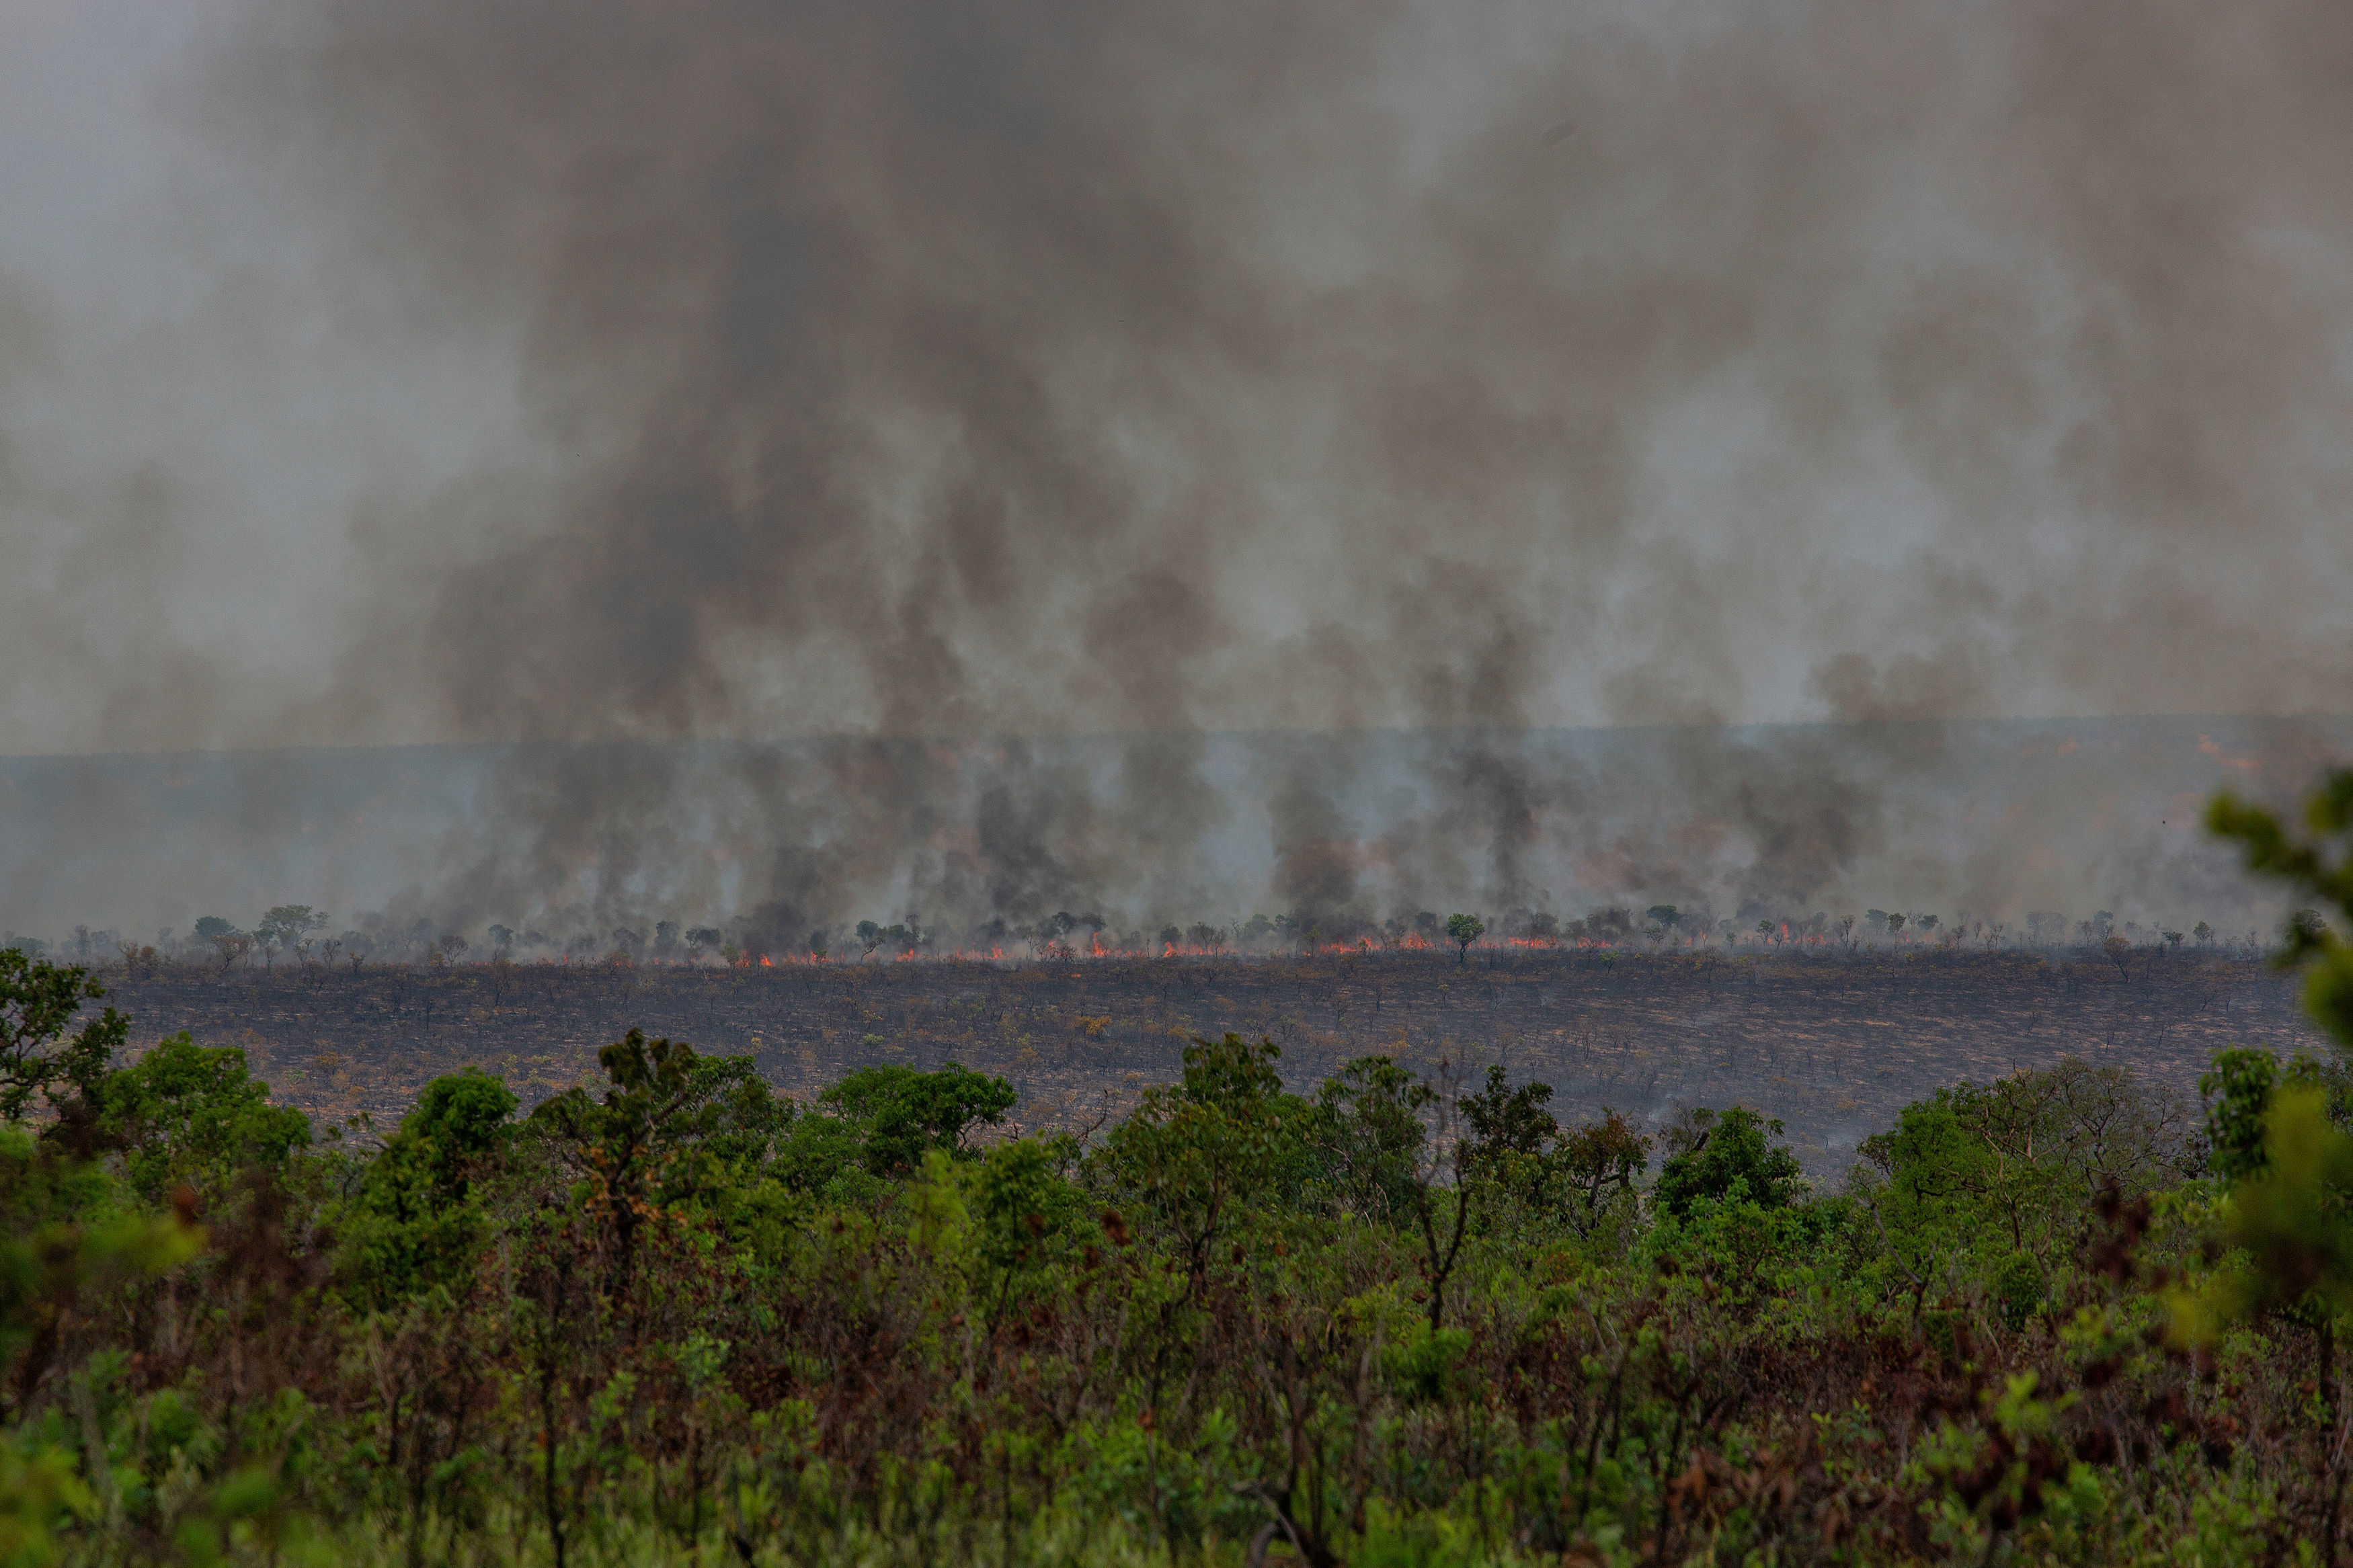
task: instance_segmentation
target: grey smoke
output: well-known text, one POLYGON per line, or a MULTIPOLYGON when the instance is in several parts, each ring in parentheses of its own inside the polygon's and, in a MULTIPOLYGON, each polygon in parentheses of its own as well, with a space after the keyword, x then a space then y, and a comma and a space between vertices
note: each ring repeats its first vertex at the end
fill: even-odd
POLYGON ((997 921, 1024 926, 1057 910, 1104 913, 1124 932, 1289 912, 1334 935, 1362 920, 1419 909, 1553 911, 1672 903, 1695 919, 1854 913, 1876 906, 2019 923, 2030 909, 2245 931, 2281 913, 2197 827, 2204 794, 2222 780, 2270 795, 2307 778, 2318 754, 2353 747, 2353 722, 2191 719, 2089 721, 1042 738, 1018 744, 846 739, 787 742, 630 742, 0 760, 0 926, 51 936, 79 921, 147 935, 210 912, 246 921, 295 893, 348 922, 367 910, 477 934, 491 921, 558 934, 727 921, 776 952, 795 952, 812 931, 908 918, 958 942, 997 921))
POLYGON ((2122 826, 2028 872, 2000 838, 1954 847, 1908 802, 2001 763, 1954 750, 1948 721, 2020 716, 2341 711, 2353 545, 2346 523, 2353 17, 2327 4, 1674 5, 791 5, 257 0, 223 5, 173 59, 163 102, 225 207, 280 243, 229 268, 214 227, 186 265, 226 280, 124 354, 200 432, 217 388, 325 399, 332 463, 295 439, 225 466, 125 428, 115 451, 43 433, 37 400, 100 384, 56 281, 0 295, 0 502, 38 567, 0 587, 0 677, 26 751, 512 742, 397 897, 479 919, 529 908, 719 905, 787 931, 863 912, 1024 919, 1094 900, 1187 914, 1248 895, 1333 912, 1442 896, 1530 906, 1602 888, 1797 906, 1842 894, 1862 868, 1955 900, 2168 875, 2122 826), (1634 742, 1648 773, 1563 752, 1530 727, 1820 720, 1905 723, 1634 742), (337 551, 281 537, 231 570, 239 489, 278 494, 280 464, 337 551), (1213 732, 1322 731, 1219 769, 1213 732), (681 754, 683 739, 848 738, 681 754), (1401 752, 1347 734, 1423 733, 1401 752))

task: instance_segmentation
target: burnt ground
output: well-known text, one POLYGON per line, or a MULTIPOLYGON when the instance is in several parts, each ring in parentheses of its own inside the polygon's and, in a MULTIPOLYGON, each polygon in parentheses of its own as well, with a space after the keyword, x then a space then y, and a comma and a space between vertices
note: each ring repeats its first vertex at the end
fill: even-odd
POLYGON ((1984 1079, 2073 1054, 2189 1090, 2214 1049, 2232 1044, 2321 1049, 2321 1037, 2298 1008, 2295 982, 2253 960, 2145 956, 2124 973, 2104 959, 2011 953, 1830 952, 1739 957, 1554 952, 1476 953, 1467 967, 1429 952, 1298 958, 878 963, 754 969, 501 966, 198 972, 111 982, 111 1001, 132 1016, 139 1044, 185 1028, 205 1044, 241 1046, 280 1100, 332 1120, 364 1111, 388 1125, 431 1077, 474 1064, 505 1077, 528 1105, 575 1082, 599 1080, 596 1051, 633 1025, 719 1053, 748 1053, 780 1090, 808 1095, 860 1064, 955 1062, 1010 1078, 1024 1096, 1014 1116, 1025 1125, 1083 1124, 1176 1070, 1189 1037, 1229 1030, 1277 1039, 1291 1084, 1303 1089, 1352 1057, 1379 1050, 1482 1068, 1492 1060, 1554 1085, 1564 1121, 1613 1107, 1643 1118, 1693 1103, 1748 1103, 1782 1119, 1810 1168, 1833 1171, 1905 1103, 1957 1079, 1984 1079))

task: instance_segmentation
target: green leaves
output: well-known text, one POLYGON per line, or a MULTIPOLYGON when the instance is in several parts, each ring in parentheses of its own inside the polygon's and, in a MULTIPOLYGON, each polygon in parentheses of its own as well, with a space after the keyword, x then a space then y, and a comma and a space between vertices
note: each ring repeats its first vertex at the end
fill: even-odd
POLYGON ((110 1141, 121 1149, 133 1188, 149 1202, 161 1202, 182 1184, 204 1192, 217 1192, 235 1175, 248 1169, 282 1170, 292 1153, 311 1142, 309 1121, 301 1110, 269 1104, 268 1085, 251 1078, 244 1051, 235 1047, 199 1047, 185 1032, 159 1042, 131 1067, 108 1075, 92 1089, 100 1125, 110 1141))
MULTIPOLYGON (((2335 909, 2344 922, 2353 922, 2353 768, 2331 771, 2306 803, 2306 824, 2313 838, 2295 838, 2274 815, 2226 791, 2215 796, 2208 811, 2207 826, 2216 836, 2240 842, 2250 870, 2282 881, 2335 909)), ((2340 1052, 2353 1052, 2353 948, 2312 910, 2305 910, 2289 921, 2282 963, 2308 967, 2306 997, 2308 1011, 2336 1037, 2340 1052)))
MULTIPOLYGON (((2183 1342, 2211 1344, 2232 1322, 2286 1307, 2340 1314, 2353 1304, 2353 1142, 2337 1124, 2347 1105, 2340 1064, 2353 1052, 2353 948, 2314 910, 2306 909, 2289 921, 2281 963, 2307 967, 2306 1008, 2337 1042, 2339 1073, 2301 1056, 2283 1068, 2269 1054, 2242 1050, 2220 1053, 2200 1084, 2210 1103, 2207 1130, 2213 1172, 2232 1184, 2213 1225, 2213 1237, 2234 1257, 2195 1287, 2172 1291, 2173 1333, 2183 1342)), ((2353 919, 2353 768, 2329 772, 2306 805, 2306 839, 2295 838, 2273 813, 2224 791, 2211 803, 2207 826, 2217 836, 2241 843, 2250 870, 2284 882, 2353 919)))
POLYGON ((1417 1195, 1428 1178, 1422 1153, 1429 1136, 1424 1118, 1439 1098, 1439 1090, 1389 1058, 1377 1056, 1354 1060, 1319 1087, 1310 1136, 1324 1163, 1326 1179, 1350 1210, 1379 1223, 1413 1214, 1417 1195))
POLYGON ((504 1147, 511 1135, 517 1099, 502 1081, 471 1068, 434 1079, 420 1095, 415 1109, 403 1121, 402 1131, 427 1148, 436 1196, 454 1202, 465 1196, 468 1173, 472 1165, 504 1147))
POLYGON ((345 1238, 346 1277, 362 1300, 384 1306, 439 1285, 453 1285, 466 1276, 487 1229, 476 1179, 491 1173, 512 1142, 516 1099, 502 1082, 471 1070, 435 1079, 365 1170, 345 1238))
POLYGON ((0 1121, 22 1121, 37 1094, 58 1105, 68 1087, 84 1092, 104 1076, 127 1037, 127 1022, 111 1007, 69 1037, 67 1032, 84 1001, 103 998, 106 990, 79 967, 55 965, 12 948, 0 949, 0 1121))
POLYGON ((26 1343, 52 1333, 60 1315, 77 1311, 90 1298, 182 1263, 194 1255, 204 1234, 179 1215, 145 1211, 125 1202, 119 1182, 99 1165, 66 1158, 54 1148, 36 1145, 20 1129, 0 1128, 0 1370, 11 1369, 26 1343))
POLYGON ((1467 950, 1487 929, 1482 920, 1477 915, 1458 912, 1448 916, 1444 929, 1447 936, 1458 945, 1460 961, 1467 963, 1467 950))
POLYGON ((1502 1066, 1490 1066, 1483 1091, 1461 1097, 1460 1107, 1472 1136, 1466 1148, 1465 1174, 1493 1184, 1532 1207, 1565 1221, 1581 1237, 1592 1237, 1609 1214, 1633 1205, 1635 1177, 1648 1166, 1649 1142, 1617 1111, 1605 1108, 1600 1122, 1564 1131, 1546 1108, 1555 1091, 1549 1084, 1530 1081, 1513 1089, 1502 1066))
POLYGON ((1007 1080, 974 1072, 950 1061, 934 1072, 893 1065, 874 1066, 853 1073, 824 1091, 818 1099, 857 1127, 860 1153, 869 1171, 880 1176, 913 1171, 921 1166, 923 1153, 935 1147, 958 1156, 965 1133, 976 1124, 997 1125, 1018 1096, 1007 1080))
POLYGON ((1087 1193, 1070 1177, 1077 1152, 1071 1140, 1027 1138, 992 1145, 980 1162, 957 1163, 934 1150, 926 1164, 936 1184, 955 1184, 965 1195, 964 1210, 970 1222, 969 1287, 981 1321, 991 1331, 1041 1304, 1050 1305, 1068 1298, 1082 1271, 1078 1266, 1082 1255, 1096 1255, 1104 1237, 1087 1193))
POLYGON ((12 1434, 0 1438, 0 1564, 7 1568, 45 1568, 64 1560, 66 1530, 77 1522, 94 1518, 100 1510, 96 1495, 79 1475, 72 1456, 57 1445, 28 1440, 29 1434, 12 1434))
POLYGON ((750 1057, 703 1058, 684 1042, 652 1039, 635 1029, 598 1053, 611 1086, 599 1100, 577 1088, 543 1102, 525 1121, 526 1130, 576 1171, 601 1173, 606 1180, 642 1183, 653 1164, 661 1164, 675 1196, 713 1177, 715 1166, 763 1161, 775 1136, 792 1118, 759 1079, 750 1057))
POLYGON ((1693 1111, 1683 1130, 1683 1147, 1662 1163, 1653 1197, 1667 1213, 1682 1216, 1703 1198, 1723 1200, 1736 1193, 1763 1209, 1778 1208, 1796 1201, 1803 1186, 1803 1169, 1787 1145, 1768 1142, 1783 1134, 1782 1122, 1766 1120, 1746 1107, 1735 1107, 1720 1113, 1703 1108, 1693 1111))
POLYGON ((2169 1293, 2173 1334, 2179 1342, 2211 1345, 2231 1325, 2262 1313, 2310 1305, 2338 1314, 2353 1308, 2353 1142, 2332 1122, 2326 1093, 2293 1083, 2273 1089, 2263 1111, 2261 1156, 2236 1182, 2214 1217, 2213 1238, 2232 1255, 2197 1284, 2169 1293))
POLYGON ((2219 1228, 2226 1244, 2247 1254, 2253 1265, 2244 1285, 2250 1304, 2260 1308, 2295 1301, 2308 1292, 2321 1296, 2340 1310, 2353 1306, 2353 1224, 2348 1224, 2348 1202, 2353 1195, 2353 1141, 2330 1123, 2325 1097, 2307 1089, 2289 1089, 2275 1092, 2264 1116, 2263 1166, 2235 1186, 2219 1228))
POLYGON ((1405 1398, 1420 1403, 1441 1402, 1465 1393, 1464 1365, 1472 1347, 1472 1334, 1461 1328, 1433 1328, 1417 1318, 1405 1324, 1398 1339, 1382 1349, 1382 1370, 1405 1398))
POLYGON ((1029 1137, 990 1148, 977 1173, 976 1208, 980 1226, 979 1259, 986 1268, 1008 1274, 1039 1270, 1067 1257, 1071 1248, 1098 1228, 1090 1221, 1086 1194, 1065 1175, 1071 1152, 1067 1145, 1029 1137))
POLYGON ((1234 1205, 1255 1200, 1286 1175, 1297 1180, 1310 1170, 1305 1140, 1310 1108, 1295 1097, 1284 1094, 1273 1066, 1281 1052, 1270 1040, 1252 1045, 1229 1033, 1218 1041, 1197 1039, 1184 1051, 1185 1073, 1178 1086, 1148 1089, 1134 1110, 1107 1139, 1100 1165, 1112 1184, 1135 1194, 1137 1209, 1159 1221, 1195 1258, 1196 1273, 1206 1265, 1206 1247, 1225 1224, 1234 1205))
POLYGON ((2238 1182, 2261 1173, 2266 1166, 2265 1123, 2274 1093, 2283 1087, 2326 1096, 2332 1119, 2340 1122, 2348 1117, 2347 1086, 2320 1063, 2300 1052, 2283 1066, 2271 1052, 2236 1047, 2217 1053, 2198 1085, 2209 1106, 2204 1131, 2211 1173, 2227 1182, 2238 1182))
POLYGON ((1489 1067, 1484 1091, 1461 1097, 1461 1107, 1466 1121, 1482 1147, 1532 1153, 1541 1152, 1559 1131, 1556 1120, 1545 1108, 1555 1093, 1550 1084, 1532 1081, 1512 1089, 1505 1070, 1500 1064, 1489 1067))
POLYGON ((2141 1194, 2175 1185, 2195 1173, 2197 1154, 2188 1103, 2165 1087, 2142 1084, 2120 1069, 2064 1058, 2049 1068, 2010 1075, 1988 1085, 1959 1083, 1904 1109, 1894 1130, 1864 1140, 1850 1188, 1873 1218, 1881 1265, 1901 1274, 1916 1308, 1926 1292, 1947 1283, 1948 1271, 1983 1282, 2013 1318, 2031 1309, 2010 1309, 2033 1292, 2021 1281, 2044 1279, 2083 1250, 2088 1220, 2104 1193, 2141 1194))

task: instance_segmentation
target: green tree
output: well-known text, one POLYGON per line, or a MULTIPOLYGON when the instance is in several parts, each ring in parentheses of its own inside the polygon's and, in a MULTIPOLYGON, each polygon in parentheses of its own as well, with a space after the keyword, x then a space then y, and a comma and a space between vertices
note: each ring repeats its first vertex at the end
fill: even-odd
POLYGON ((438 1284, 452 1284, 468 1275, 490 1228, 476 1183, 497 1164, 512 1142, 517 1099, 503 1082, 474 1069, 433 1079, 385 1146, 365 1167, 345 1241, 346 1273, 353 1294, 377 1304, 387 1304, 438 1284))
POLYGON ((2100 1194, 2111 1189, 2132 1196, 2173 1185, 2191 1174, 2196 1163, 2192 1109, 2173 1093, 2142 1085, 2125 1070, 2067 1058, 2043 1070, 2017 1072, 1989 1085, 1954 1084, 1902 1110, 1896 1129, 1862 1141, 1856 1188, 1902 1252, 1915 1242, 1932 1251, 1959 1250, 2005 1258, 2027 1254, 2047 1268, 2056 1253, 2073 1253, 2100 1194))
POLYGON ((1512 1088, 1504 1066, 1490 1065, 1483 1091, 1461 1097, 1461 1110, 1478 1148, 1486 1151, 1506 1150, 1528 1155, 1542 1153, 1559 1131, 1557 1121, 1546 1108, 1554 1096, 1553 1085, 1532 1081, 1512 1088))
POLYGON ((1459 1097, 1448 1093, 1447 1063, 1440 1063, 1440 1082, 1412 1074, 1387 1057, 1368 1057, 1353 1062, 1319 1089, 1314 1134, 1337 1185, 1358 1212, 1373 1219, 1403 1226, 1419 1240, 1430 1329, 1435 1332, 1442 1324, 1447 1289, 1472 1227, 1477 1184, 1471 1177, 1471 1142, 1458 1135, 1459 1097))
POLYGON ((526 1136, 575 1180, 591 1219, 605 1229, 607 1289, 618 1293, 634 1276, 644 1224, 668 1209, 702 1206, 725 1194, 746 1171, 762 1165, 790 1113, 766 1090, 749 1056, 702 1058, 684 1042, 647 1038, 638 1028, 598 1053, 610 1086, 599 1100, 577 1087, 541 1103, 522 1124, 526 1136))
POLYGON ((2258 1150, 2239 1152, 2233 1163, 2241 1173, 2215 1218, 2212 1237, 2225 1249, 2221 1267, 2168 1294, 2174 1336, 2184 1342, 2212 1343, 2234 1322, 2276 1311, 2306 1323, 2316 1331, 2316 1384, 2327 1403, 2334 1405, 2334 1342, 2336 1322, 2353 1307, 2353 1140, 2332 1122, 2327 1092, 2291 1080, 2274 1085, 2265 1097, 2258 1150))
POLYGON ((121 1300, 127 1288, 187 1261, 198 1252, 204 1234, 185 1213, 148 1211, 127 1200, 120 1179, 100 1162, 79 1158, 13 1124, 0 1124, 0 1385, 12 1393, 16 1424, 0 1434, 0 1562, 15 1568, 90 1560, 90 1533, 106 1523, 117 1478, 104 1468, 107 1452, 90 1447, 91 1427, 84 1426, 79 1441, 53 1412, 61 1392, 92 1387, 92 1366, 122 1360, 102 1337, 109 1308, 121 1300), (45 1420, 25 1400, 46 1388, 53 1411, 45 1420))
POLYGON ((1146 1089, 1134 1111, 1111 1134, 1094 1163, 1104 1185, 1136 1209, 1168 1242, 1185 1273, 1188 1294, 1198 1293, 1208 1279, 1218 1243, 1236 1222, 1239 1212, 1288 1185, 1296 1188, 1314 1167, 1306 1137, 1312 1113, 1307 1102, 1284 1092, 1275 1064, 1282 1052, 1270 1039, 1253 1044, 1229 1033, 1218 1041, 1197 1037, 1186 1049, 1180 1082, 1146 1089))
POLYGON ((70 1091, 84 1094, 102 1079, 127 1038, 128 1024, 112 1007, 68 1034, 83 1002, 102 999, 107 992, 83 969, 27 957, 19 948, 0 949, 0 1121, 21 1121, 37 1094, 54 1107, 70 1091))
POLYGON ((1076 1151, 1071 1140, 1027 1138, 999 1143, 988 1151, 976 1173, 974 1209, 980 1231, 977 1252, 991 1327, 1025 1302, 1053 1289, 1058 1268, 1066 1268, 1075 1248, 1102 1235, 1090 1215, 1086 1193, 1068 1176, 1076 1151))
POLYGON ((1439 1097, 1438 1089, 1387 1057, 1374 1056, 1353 1060, 1318 1088, 1311 1136, 1324 1164, 1327 1180, 1349 1209, 1380 1224, 1414 1215, 1424 1150, 1428 1141, 1427 1114, 1439 1097))
POLYGON ((1482 920, 1475 915, 1458 912, 1448 916, 1444 928, 1446 934, 1458 947, 1458 963, 1467 964, 1467 950, 1487 929, 1482 920))
POLYGON ((1621 1112, 1604 1107, 1601 1121, 1566 1131, 1558 1140, 1549 1163, 1567 1188, 1567 1218, 1579 1235, 1591 1236, 1612 1213, 1623 1215, 1633 1196, 1636 1178, 1647 1168, 1650 1141, 1636 1132, 1621 1112))
POLYGON ((1019 1096, 1005 1079, 976 1073, 950 1061, 933 1072, 892 1064, 861 1068, 826 1089, 818 1098, 853 1126, 863 1162, 872 1173, 881 1175, 911 1173, 920 1168, 925 1152, 936 1147, 960 1158, 972 1157, 963 1140, 976 1125, 997 1125, 1019 1096))
POLYGON ((1681 1218, 1703 1199, 1724 1200, 1738 1192, 1748 1202, 1769 1211, 1796 1202, 1803 1191, 1802 1167, 1787 1145, 1771 1142, 1784 1134, 1783 1123, 1766 1120, 1748 1108, 1736 1106, 1721 1112, 1705 1108, 1694 1109, 1668 1136, 1674 1152, 1662 1163, 1653 1194, 1662 1209, 1681 1218))
POLYGON ((1556 1120, 1546 1108, 1555 1093, 1550 1084, 1532 1081, 1513 1088, 1503 1066, 1490 1065, 1483 1090, 1461 1096, 1460 1108, 1470 1133, 1465 1169, 1476 1179, 1489 1182, 1530 1204, 1542 1205, 1559 1165, 1553 1148, 1561 1131, 1556 1120))
POLYGON ((309 1120, 300 1110, 270 1104, 269 1084, 251 1078, 245 1052, 237 1047, 198 1047, 185 1031, 159 1042, 131 1066, 109 1075, 94 1087, 92 1100, 106 1138, 122 1152, 127 1174, 134 1190, 150 1202, 160 1202, 184 1184, 202 1194, 219 1194, 236 1175, 250 1170, 281 1173, 293 1154, 311 1143, 309 1120))

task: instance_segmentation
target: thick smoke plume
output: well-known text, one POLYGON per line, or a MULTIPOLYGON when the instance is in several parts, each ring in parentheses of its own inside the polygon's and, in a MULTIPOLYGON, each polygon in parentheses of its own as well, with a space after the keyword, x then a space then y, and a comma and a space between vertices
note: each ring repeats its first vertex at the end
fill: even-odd
MULTIPOLYGON (((1601 5, 1024 4, 256 0, 206 37, 181 79, 178 113, 244 170, 242 190, 303 237, 301 302, 410 370, 434 343, 512 392, 462 461, 376 471, 346 500, 348 616, 309 636, 299 676, 206 649, 85 651, 76 677, 106 697, 56 749, 301 742, 507 743, 406 896, 470 920, 611 905, 727 907, 786 933, 892 905, 964 922, 1115 901, 1140 921, 1257 899, 1314 911, 1454 897, 1529 906, 1598 889, 1801 906, 1842 893, 1866 862, 1928 900, 2116 879, 2117 836, 2040 871, 1972 865, 1906 806, 1924 787, 1958 804, 2000 759, 1957 749, 1950 721, 2031 715, 2340 711, 2348 668, 2348 326, 2353 323, 2353 13, 2327 3, 1601 5), (1574 756, 1532 728, 1799 719, 1874 724, 1642 743, 1652 773, 1574 756)), ((46 678, 37 635, 95 600, 87 584, 16 615, 13 668, 46 678)), ((100 527, 171 531, 169 494, 100 527)))

